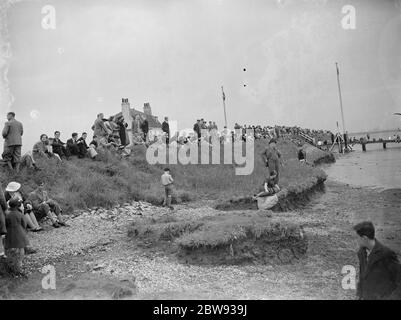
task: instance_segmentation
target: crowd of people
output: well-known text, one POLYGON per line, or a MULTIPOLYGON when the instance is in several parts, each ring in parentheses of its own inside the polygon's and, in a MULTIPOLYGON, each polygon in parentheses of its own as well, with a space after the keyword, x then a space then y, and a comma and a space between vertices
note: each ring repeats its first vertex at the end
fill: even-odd
POLYGON ((10 273, 16 275, 23 275, 22 266, 23 259, 26 254, 33 254, 38 251, 32 248, 31 249, 28 235, 28 231, 35 232, 39 232, 43 230, 38 221, 46 217, 49 219, 54 228, 58 228, 62 226, 67 226, 62 216, 62 210, 58 202, 52 199, 49 195, 45 187, 45 183, 40 181, 37 188, 30 193, 26 193, 22 185, 15 181, 10 181, 6 187, 4 193, 0 183, 0 259, 6 260, 6 265, 10 273))
POLYGON ((309 129, 301 128, 297 126, 272 126, 250 125, 241 125, 235 122, 234 130, 241 130, 244 137, 249 131, 253 135, 255 139, 265 139, 285 137, 290 137, 299 136, 302 134, 307 136, 314 140, 316 145, 320 140, 321 142, 328 141, 333 133, 327 130, 321 130, 309 129))
MULTIPOLYGON (((198 119, 190 132, 177 132, 171 135, 168 117, 164 118, 160 131, 153 132, 149 127, 149 123, 145 115, 136 115, 132 121, 130 130, 122 115, 105 118, 103 113, 98 114, 92 127, 93 133, 93 138, 91 142, 87 142, 88 134, 84 131, 80 136, 75 131, 66 142, 61 141, 61 131, 55 131, 52 138, 45 134, 41 134, 38 142, 33 145, 32 149, 21 156, 23 128, 22 123, 15 119, 15 113, 10 111, 7 115, 7 121, 2 132, 4 143, 3 160, 11 170, 19 172, 21 164, 41 171, 36 162, 40 158, 46 159, 53 158, 59 163, 72 157, 97 159, 98 154, 106 150, 125 156, 130 155, 133 146, 138 144, 148 146, 153 143, 157 142, 168 145, 200 144, 202 142, 211 143, 214 137, 221 143, 230 142, 242 139, 244 141, 260 139, 276 140, 281 137, 288 137, 301 146, 302 140, 299 135, 303 134, 316 139, 326 138, 331 135, 332 141, 334 136, 330 131, 302 129, 298 127, 272 126, 251 126, 235 124, 233 131, 225 127, 219 132, 216 122, 198 119)), ((299 150, 299 160, 305 160, 304 151, 299 150)))
POLYGON ((84 132, 79 136, 77 132, 72 133, 70 138, 65 142, 61 140, 61 132, 57 130, 52 138, 44 133, 40 135, 39 141, 34 144, 31 150, 21 155, 23 130, 23 126, 21 122, 16 119, 14 112, 9 112, 2 133, 4 139, 3 160, 11 171, 19 172, 21 165, 38 170, 41 170, 37 164, 38 158, 47 159, 52 158, 59 162, 70 159, 71 157, 96 159, 99 153, 103 150, 120 151, 124 155, 131 153, 129 147, 134 144, 146 143, 148 139, 149 126, 146 117, 142 117, 136 116, 132 123, 132 133, 133 141, 130 142, 127 132, 127 125, 122 117, 112 117, 105 119, 103 113, 98 114, 96 119, 92 127, 93 133, 93 138, 91 142, 88 142, 88 133, 84 132))

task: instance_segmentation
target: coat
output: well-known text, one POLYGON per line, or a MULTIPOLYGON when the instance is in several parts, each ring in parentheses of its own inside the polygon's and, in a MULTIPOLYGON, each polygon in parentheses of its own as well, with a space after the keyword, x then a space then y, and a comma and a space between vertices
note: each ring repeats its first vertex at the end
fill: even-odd
POLYGON ((144 133, 148 133, 149 131, 149 124, 147 119, 144 119, 141 125, 141 129, 144 133))
POLYGON ((71 147, 75 145, 77 145, 78 141, 78 140, 79 139, 75 140, 71 138, 67 140, 67 147, 71 147))
POLYGON ((133 120, 132 123, 132 130, 133 134, 137 134, 141 132, 141 121, 139 120, 133 120))
POLYGON ((58 153, 58 154, 62 153, 63 149, 65 144, 59 139, 54 138, 52 143, 53 151, 54 153, 58 153))
POLYGON ((119 126, 119 133, 121 144, 122 145, 127 145, 126 132, 126 127, 129 126, 122 121, 120 121, 117 123, 119 126))
POLYGON ((96 119, 92 128, 94 131, 94 135, 101 137, 109 134, 110 133, 107 128, 103 120, 99 119, 96 119))
MULTIPOLYGON (((5 217, 5 213, 7 208, 7 204, 2 188, 0 184, 0 235, 6 234, 6 228, 5 217)), ((1 242, 1 238, 0 240, 1 242)))
POLYGON ((167 133, 168 137, 170 135, 170 131, 168 122, 164 121, 162 124, 162 131, 166 133, 167 133))
POLYGON ((22 144, 23 127, 22 123, 14 119, 13 119, 6 122, 3 131, 2 130, 2 135, 5 140, 4 145, 4 147, 13 146, 21 146, 22 144))
POLYGON ((38 189, 36 189, 30 193, 26 202, 31 204, 34 209, 36 210, 39 208, 40 204, 49 200, 48 194, 46 190, 41 191, 38 189))
POLYGON ((201 129, 199 124, 197 123, 195 123, 193 129, 197 134, 199 138, 201 135, 201 129))
POLYGON ((263 160, 267 161, 266 162, 266 164, 269 168, 269 172, 273 171, 274 169, 277 173, 278 175, 279 171, 279 166, 280 162, 281 154, 278 150, 269 146, 263 151, 262 156, 263 160))
POLYGON ((8 212, 6 216, 6 221, 7 233, 5 241, 5 249, 16 248, 24 248, 30 245, 27 236, 25 228, 26 228, 26 223, 21 212, 17 209, 13 209, 8 212))
POLYGON ((38 156, 36 155, 42 156, 43 154, 48 152, 47 144, 41 141, 40 141, 36 143, 35 143, 32 150, 34 156, 38 156))
POLYGON ((360 299, 366 300, 389 299, 401 299, 401 266, 398 260, 396 253, 390 249, 386 247, 376 240, 376 243, 367 260, 367 253, 365 248, 361 248, 358 252, 358 257, 360 265, 359 284, 358 282, 357 294, 360 299))
POLYGON ((82 145, 82 146, 85 150, 88 149, 88 144, 87 146, 86 140, 81 137, 77 140, 77 144, 82 145))

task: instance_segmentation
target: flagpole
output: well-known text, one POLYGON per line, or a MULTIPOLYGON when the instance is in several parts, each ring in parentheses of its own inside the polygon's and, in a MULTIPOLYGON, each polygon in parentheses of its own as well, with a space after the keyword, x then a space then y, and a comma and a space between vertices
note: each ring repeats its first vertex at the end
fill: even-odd
POLYGON ((221 86, 222 92, 222 96, 223 104, 224 112, 225 124, 226 129, 227 127, 227 120, 226 111, 225 96, 223 86, 221 86))
POLYGON ((343 133, 344 135, 346 131, 345 126, 344 116, 343 109, 342 99, 341 90, 340 84, 339 73, 338 63, 336 61, 335 66, 336 64, 337 76, 337 80, 339 93, 339 97, 341 113, 342 119, 343 133))

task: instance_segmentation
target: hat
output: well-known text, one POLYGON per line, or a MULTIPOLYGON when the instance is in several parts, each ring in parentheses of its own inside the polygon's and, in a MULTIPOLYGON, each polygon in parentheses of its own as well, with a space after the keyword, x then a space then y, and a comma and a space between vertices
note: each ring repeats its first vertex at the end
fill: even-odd
POLYGON ((19 190, 21 186, 21 184, 17 182, 10 182, 7 186, 5 190, 5 191, 10 192, 15 192, 19 190))
POLYGON ((277 140, 274 138, 272 138, 269 142, 269 144, 273 143, 277 143, 277 140))
POLYGON ((10 199, 8 203, 10 208, 15 208, 20 206, 22 202, 21 199, 20 199, 16 197, 11 199, 10 199))

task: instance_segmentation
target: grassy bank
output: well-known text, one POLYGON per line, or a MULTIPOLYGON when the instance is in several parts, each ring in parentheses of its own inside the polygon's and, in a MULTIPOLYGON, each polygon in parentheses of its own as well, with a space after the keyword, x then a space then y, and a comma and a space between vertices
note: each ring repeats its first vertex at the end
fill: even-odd
MULTIPOLYGON (((162 202, 164 191, 160 185, 160 177, 163 172, 164 165, 149 165, 145 157, 146 151, 145 147, 137 146, 130 157, 124 160, 118 158, 110 154, 104 154, 97 162, 89 159, 73 159, 59 164, 50 160, 38 161, 38 165, 44 170, 36 172, 24 168, 19 174, 10 174, 6 168, 1 168, 2 184, 4 188, 9 181, 17 181, 23 184, 24 188, 28 192, 35 188, 39 181, 44 180, 52 197, 60 202, 66 213, 71 212, 75 209, 85 209, 93 207, 111 207, 117 204, 133 200, 143 200, 158 205, 162 202)), ((172 202, 177 203, 205 199, 223 202, 236 198, 247 197, 255 193, 263 181, 265 169, 261 160, 260 154, 265 146, 265 142, 257 141, 255 145, 255 156, 254 169, 251 175, 239 176, 235 175, 235 165, 226 164, 212 165, 184 165, 178 164, 169 166, 175 181, 175 194, 172 202)), ((297 150, 294 144, 288 141, 281 141, 278 146, 286 163, 281 172, 280 186, 288 191, 297 193, 308 187, 310 183, 326 179, 323 171, 315 167, 301 164, 296 160, 297 150)))
POLYGON ((302 229, 299 225, 290 222, 274 221, 264 212, 253 213, 248 211, 218 214, 201 218, 192 217, 183 219, 173 215, 169 215, 150 219, 141 219, 131 225, 128 235, 140 246, 150 247, 164 254, 173 254, 182 263, 215 265, 216 264, 237 264, 253 262, 259 262, 272 264, 289 263, 302 257, 307 252, 307 240, 302 229))

